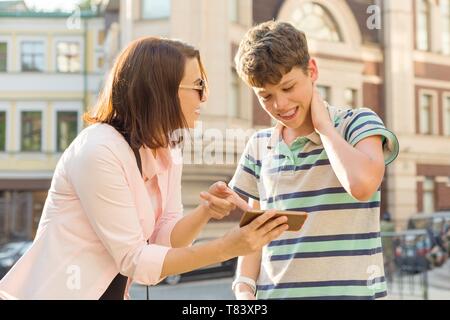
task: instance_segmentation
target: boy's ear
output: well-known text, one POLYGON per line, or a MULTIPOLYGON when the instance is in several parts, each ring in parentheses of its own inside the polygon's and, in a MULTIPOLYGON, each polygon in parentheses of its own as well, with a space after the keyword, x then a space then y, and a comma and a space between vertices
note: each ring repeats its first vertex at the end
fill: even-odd
POLYGON ((309 75, 313 83, 314 83, 317 81, 319 74, 319 73, 316 61, 314 58, 311 58, 309 61, 309 67, 308 65, 309 71, 309 75))

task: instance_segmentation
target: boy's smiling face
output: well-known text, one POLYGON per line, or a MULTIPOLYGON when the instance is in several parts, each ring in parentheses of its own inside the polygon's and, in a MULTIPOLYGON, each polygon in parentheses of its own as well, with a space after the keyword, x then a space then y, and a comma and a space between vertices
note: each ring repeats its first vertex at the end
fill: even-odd
POLYGON ((313 91, 313 83, 317 80, 318 74, 317 66, 314 59, 310 59, 307 75, 300 67, 295 67, 289 72, 284 75, 277 85, 267 84, 261 88, 253 88, 258 98, 261 105, 271 117, 280 122, 287 128, 298 129, 304 125, 311 125, 310 107, 313 91))

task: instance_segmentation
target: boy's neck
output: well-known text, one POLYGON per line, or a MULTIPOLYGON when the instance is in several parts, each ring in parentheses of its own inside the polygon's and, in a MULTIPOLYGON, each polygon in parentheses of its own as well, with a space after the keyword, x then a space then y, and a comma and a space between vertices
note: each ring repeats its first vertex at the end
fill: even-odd
POLYGON ((298 138, 298 137, 307 136, 313 132, 314 132, 314 127, 313 125, 310 111, 309 111, 306 117, 304 122, 300 127, 296 128, 292 128, 284 127, 282 131, 282 137, 286 144, 290 146, 294 140, 298 138))

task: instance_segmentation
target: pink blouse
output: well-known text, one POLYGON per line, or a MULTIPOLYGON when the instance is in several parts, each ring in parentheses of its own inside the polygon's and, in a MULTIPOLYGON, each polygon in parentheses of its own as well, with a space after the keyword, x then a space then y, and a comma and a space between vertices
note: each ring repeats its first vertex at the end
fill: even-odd
POLYGON ((179 149, 158 149, 156 160, 149 149, 140 148, 144 180, 140 174, 133 152, 120 133, 107 124, 95 124, 83 130, 65 152, 57 164, 34 242, 30 248, 0 282, 0 297, 24 299, 98 299, 119 272, 139 283, 150 285, 158 283, 161 279, 161 270, 166 255, 171 246, 170 237, 175 224, 182 218, 181 187, 182 160, 179 149))

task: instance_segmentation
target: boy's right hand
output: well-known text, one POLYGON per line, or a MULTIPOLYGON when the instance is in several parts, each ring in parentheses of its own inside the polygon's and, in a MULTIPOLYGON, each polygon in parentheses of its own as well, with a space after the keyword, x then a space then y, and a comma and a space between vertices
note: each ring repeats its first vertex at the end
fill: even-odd
POLYGON ((287 220, 287 216, 281 216, 273 220, 275 214, 275 210, 270 210, 261 215, 250 223, 242 228, 236 227, 229 232, 223 237, 224 245, 224 254, 229 258, 247 255, 255 251, 260 249, 267 244, 277 238, 285 231, 288 229, 287 220))

